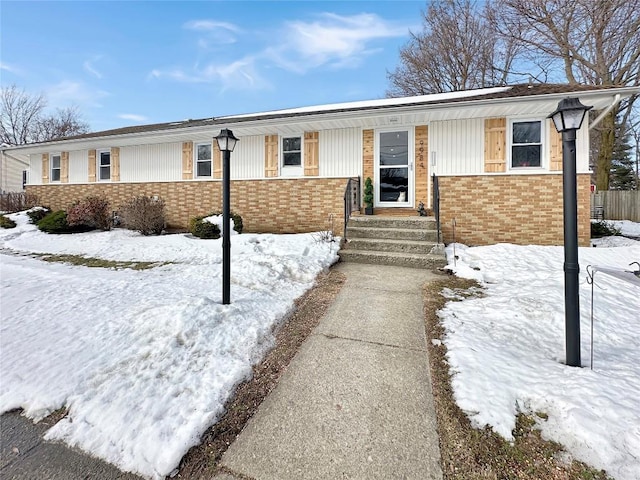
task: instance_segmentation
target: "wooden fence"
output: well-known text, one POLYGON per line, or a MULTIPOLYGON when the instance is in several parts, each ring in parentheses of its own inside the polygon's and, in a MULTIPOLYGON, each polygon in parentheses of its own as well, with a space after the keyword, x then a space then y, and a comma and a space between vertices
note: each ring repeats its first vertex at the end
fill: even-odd
POLYGON ((633 191, 602 191, 591 194, 591 214, 592 218, 603 218, 609 220, 630 220, 636 222, 640 222, 640 191, 635 190, 633 191))

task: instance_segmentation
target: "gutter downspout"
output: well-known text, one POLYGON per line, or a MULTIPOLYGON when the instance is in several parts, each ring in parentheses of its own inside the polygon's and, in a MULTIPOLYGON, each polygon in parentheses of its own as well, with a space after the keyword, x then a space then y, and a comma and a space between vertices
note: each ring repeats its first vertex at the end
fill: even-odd
POLYGON ((600 114, 594 121, 590 123, 588 129, 591 130, 598 125, 607 114, 620 102, 621 96, 620 94, 616 94, 613 99, 612 103, 603 111, 600 114))

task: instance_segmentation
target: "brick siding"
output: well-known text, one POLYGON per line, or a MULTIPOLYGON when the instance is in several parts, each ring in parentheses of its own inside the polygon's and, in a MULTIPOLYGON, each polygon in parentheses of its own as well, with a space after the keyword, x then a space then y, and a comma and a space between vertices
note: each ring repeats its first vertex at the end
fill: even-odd
MULTIPOLYGON (((330 227, 329 215, 333 215, 335 233, 340 234, 344 217, 344 194, 347 178, 305 178, 299 179, 256 180, 231 181, 231 209, 241 215, 246 232, 299 233, 325 230, 330 227)), ((170 228, 187 228, 189 218, 222 209, 221 200, 222 183, 218 181, 183 181, 178 182, 126 183, 54 184, 27 186, 27 192, 38 195, 40 204, 48 206, 55 210, 68 208, 73 202, 90 195, 102 195, 108 198, 114 211, 127 200, 138 195, 157 195, 165 201, 167 224, 170 228)))
MULTIPOLYGON (((518 244, 563 245, 563 220, 562 175, 497 175, 495 176, 473 176, 439 177, 440 187, 440 206, 441 222, 445 244, 453 241, 452 219, 456 219, 456 241, 470 245, 484 245, 504 242, 518 244)), ((590 239, 590 175, 581 173, 578 177, 578 238, 580 246, 588 246, 590 239)))

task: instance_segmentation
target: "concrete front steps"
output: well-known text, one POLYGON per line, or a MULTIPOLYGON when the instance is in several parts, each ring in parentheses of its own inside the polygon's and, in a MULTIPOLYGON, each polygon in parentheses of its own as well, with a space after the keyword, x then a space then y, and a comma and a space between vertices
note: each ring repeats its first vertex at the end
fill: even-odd
POLYGON ((347 241, 339 253, 340 261, 384 265, 391 265, 416 268, 439 268, 446 265, 443 245, 437 243, 437 232, 435 219, 431 217, 396 217, 372 215, 374 216, 355 216, 350 219, 347 226, 347 241))

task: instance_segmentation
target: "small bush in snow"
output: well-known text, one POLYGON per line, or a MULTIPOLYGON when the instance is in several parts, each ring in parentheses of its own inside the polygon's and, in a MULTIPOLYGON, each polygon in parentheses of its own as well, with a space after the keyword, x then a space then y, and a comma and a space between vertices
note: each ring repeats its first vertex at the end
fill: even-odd
POLYGON ((620 229, 616 228, 612 223, 602 220, 601 221, 593 222, 591 224, 591 238, 599 238, 609 236, 615 236, 620 235, 620 229))
POLYGON ((8 213, 12 213, 25 210, 33 207, 38 204, 38 199, 37 195, 25 192, 10 192, 5 194, 0 195, 0 210, 8 213))
POLYGON ((12 220, 4 215, 0 215, 0 228, 4 228, 8 229, 16 227, 16 223, 12 220))
POLYGON ((34 207, 26 212, 27 216, 29 217, 32 224, 36 224, 47 215, 51 212, 51 209, 47 207, 34 207))
POLYGON ((70 226, 67 221, 67 213, 63 210, 59 210, 48 214, 37 223, 37 227, 42 231, 53 234, 66 234, 89 231, 92 228, 82 225, 70 226))
POLYGON ((149 197, 144 195, 140 195, 131 199, 120 207, 119 215, 120 221, 123 227, 131 230, 135 230, 144 235, 160 235, 165 227, 165 220, 164 201, 158 197, 149 197))
POLYGON ((221 231, 219 225, 209 222, 204 219, 210 216, 198 216, 190 219, 189 225, 189 229, 190 233, 199 238, 208 239, 218 239, 221 235, 221 231))
POLYGON ((112 225, 109 202, 105 197, 97 196, 89 196, 71 206, 67 214, 67 221, 70 226, 79 226, 83 225, 93 229, 110 230, 112 225))
MULTIPOLYGON (((233 230, 240 234, 242 233, 243 229, 243 221, 242 216, 232 211, 230 213, 230 217, 233 222, 233 230)), ((218 216, 222 217, 223 212, 219 211, 215 211, 207 216, 218 216)), ((222 225, 222 223, 219 224, 222 225)), ((205 218, 207 217, 202 217, 205 218)))

